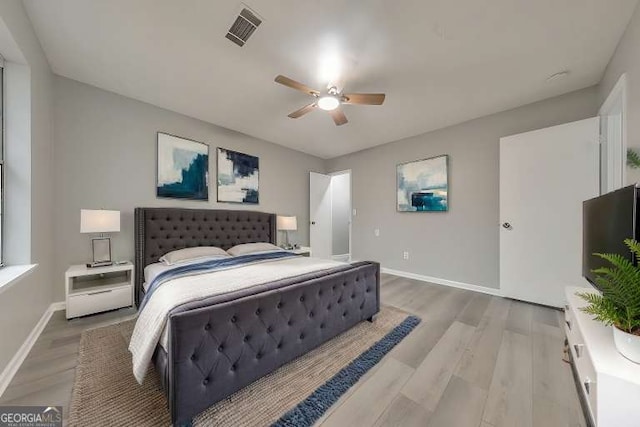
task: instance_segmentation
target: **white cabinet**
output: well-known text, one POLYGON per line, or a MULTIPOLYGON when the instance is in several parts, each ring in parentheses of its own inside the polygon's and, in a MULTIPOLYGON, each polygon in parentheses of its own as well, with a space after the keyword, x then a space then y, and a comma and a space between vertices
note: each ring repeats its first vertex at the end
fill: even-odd
POLYGON ((132 306, 134 299, 133 272, 133 264, 129 262, 125 264, 102 267, 88 268, 84 265, 70 266, 65 275, 66 303, 66 315, 67 319, 125 307, 132 306))
POLYGON ((614 345, 612 329, 594 320, 579 309, 587 303, 575 294, 591 290, 583 288, 570 287, 565 289, 568 303, 565 307, 565 332, 578 382, 579 392, 583 395, 587 411, 594 424, 599 427, 636 427, 640 425, 640 364, 633 363, 618 353, 614 345))

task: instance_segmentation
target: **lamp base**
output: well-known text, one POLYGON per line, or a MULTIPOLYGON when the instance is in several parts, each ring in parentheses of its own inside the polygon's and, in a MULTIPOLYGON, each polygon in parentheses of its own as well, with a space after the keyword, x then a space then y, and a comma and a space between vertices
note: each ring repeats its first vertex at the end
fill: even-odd
POLYGON ((106 261, 102 262, 97 262, 87 263, 86 266, 88 268, 92 268, 109 266, 113 265, 113 262, 109 261, 106 261))

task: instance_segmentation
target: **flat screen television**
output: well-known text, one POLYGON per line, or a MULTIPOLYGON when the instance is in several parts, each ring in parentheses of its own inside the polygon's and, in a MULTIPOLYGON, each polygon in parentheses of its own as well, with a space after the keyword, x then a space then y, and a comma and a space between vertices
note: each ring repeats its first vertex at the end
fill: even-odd
POLYGON ((638 190, 632 185, 583 202, 583 276, 592 284, 597 287, 592 270, 609 264, 600 258, 593 255, 595 253, 615 253, 627 257, 633 262, 637 262, 623 242, 628 238, 637 238, 637 213, 636 209, 638 190))

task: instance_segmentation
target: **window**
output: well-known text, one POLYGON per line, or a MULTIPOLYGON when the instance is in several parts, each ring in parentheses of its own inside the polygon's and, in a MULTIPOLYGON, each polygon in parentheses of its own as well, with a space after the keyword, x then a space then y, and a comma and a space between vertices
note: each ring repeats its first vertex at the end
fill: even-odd
POLYGON ((4 246, 3 242, 4 232, 4 211, 5 213, 4 205, 5 193, 4 189, 5 179, 4 155, 5 153, 4 146, 5 132, 4 109, 5 105, 4 100, 4 81, 3 77, 4 67, 4 59, 0 55, 0 266, 4 265, 4 246))

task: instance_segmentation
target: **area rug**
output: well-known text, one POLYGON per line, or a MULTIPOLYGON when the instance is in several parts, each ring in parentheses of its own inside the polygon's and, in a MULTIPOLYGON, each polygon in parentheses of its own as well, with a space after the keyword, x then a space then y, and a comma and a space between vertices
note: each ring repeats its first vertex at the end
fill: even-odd
MULTIPOLYGON (((354 384, 419 323, 420 319, 390 307, 383 307, 374 322, 362 322, 349 330, 217 403, 194 419, 194 426, 310 426, 354 384)), ((121 323, 87 331, 82 334, 76 375, 70 408, 69 426, 167 426, 171 424, 165 396, 160 387, 155 369, 151 367, 142 386, 138 385, 132 374, 131 356, 127 349, 135 320, 129 320, 121 323)))

